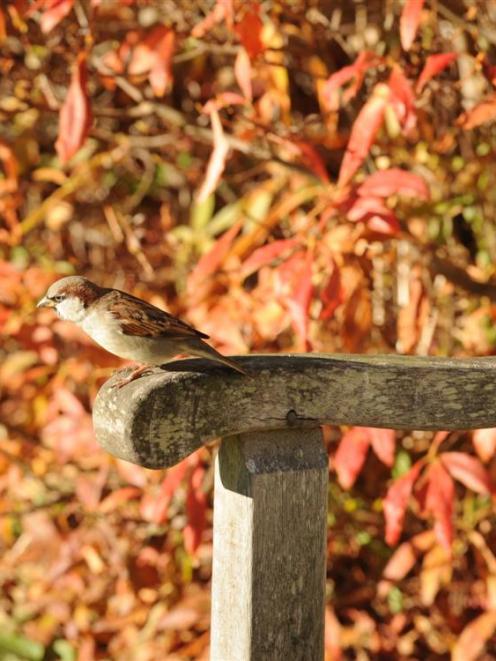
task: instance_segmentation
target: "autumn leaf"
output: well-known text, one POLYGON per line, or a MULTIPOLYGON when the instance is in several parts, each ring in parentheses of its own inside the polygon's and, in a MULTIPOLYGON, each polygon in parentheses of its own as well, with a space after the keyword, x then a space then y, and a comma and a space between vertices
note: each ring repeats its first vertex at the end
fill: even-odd
POLYGON ((427 474, 427 484, 425 498, 425 505, 426 511, 432 514, 435 520, 435 524, 434 529, 439 542, 446 550, 450 550, 453 537, 453 517, 454 499, 455 493, 453 480, 441 461, 438 460, 430 465, 427 474))
POLYGON ((474 447, 478 455, 483 462, 487 462, 493 457, 496 452, 496 428, 486 428, 484 429, 478 429, 473 432, 472 439, 474 447))
POLYGON ((205 473, 205 468, 199 464, 193 470, 190 476, 186 501, 186 507, 187 523, 183 531, 184 543, 186 551, 192 555, 196 552, 201 542, 203 532, 205 528, 206 522, 207 497, 203 489, 203 484, 205 473))
POLYGON ((243 279, 247 277, 261 268, 272 263, 277 259, 282 257, 299 244, 299 241, 295 238, 290 239, 283 239, 274 241, 255 250, 243 263, 241 271, 243 279))
POLYGON ((351 488, 355 482, 360 472, 365 461, 371 440, 369 430, 363 427, 354 427, 343 434, 333 461, 333 465, 336 471, 339 484, 342 488, 347 489, 351 488))
POLYGON ((419 27, 424 0, 406 0, 400 18, 400 40, 403 49, 407 51, 411 48, 419 27))
POLYGON ((391 546, 397 543, 402 531, 407 507, 414 485, 424 464, 421 460, 413 465, 408 472, 395 480, 389 488, 386 496, 383 502, 383 507, 386 527, 385 538, 387 544, 391 546))
POLYGON ((210 13, 192 29, 191 35, 195 38, 202 38, 206 34, 216 25, 225 20, 230 30, 232 28, 233 18, 233 0, 216 0, 216 4, 210 13))
POLYGON ((397 118, 404 133, 407 134, 415 127, 417 120, 415 108, 415 95, 410 82, 399 65, 395 65, 392 71, 387 84, 390 91, 390 97, 389 102, 397 118))
POLYGON ((162 97, 170 89, 172 82, 172 59, 174 52, 175 36, 173 31, 161 25, 160 34, 154 48, 154 61, 149 74, 149 81, 155 96, 162 97))
POLYGON ((74 0, 40 0, 37 2, 33 3, 26 14, 27 17, 31 16, 37 10, 41 11, 41 17, 40 24, 43 33, 48 33, 71 12, 74 4, 74 0))
POLYGON ((342 284, 340 271, 336 263, 332 260, 332 270, 327 282, 321 291, 320 296, 320 300, 322 304, 322 309, 320 315, 320 319, 327 320, 333 316, 337 308, 341 305, 344 300, 344 292, 342 284))
POLYGON ((361 185, 357 189, 358 194, 363 197, 373 196, 386 197, 397 194, 399 195, 413 197, 425 201, 430 200, 430 192, 424 179, 420 176, 411 172, 397 168, 391 168, 386 170, 380 170, 368 176, 361 185))
POLYGON ((188 288, 194 288, 195 284, 203 281, 217 271, 222 264, 230 249, 234 240, 238 234, 243 225, 243 221, 241 218, 217 240, 209 251, 202 256, 189 276, 188 281, 188 288))
POLYGON ((469 110, 459 116, 456 121, 457 125, 466 130, 469 130, 496 119, 496 93, 489 96, 469 110))
POLYGON ((489 473, 484 467, 478 459, 462 452, 446 452, 440 455, 441 461, 452 477, 477 493, 487 495, 491 494, 494 490, 489 473))
POLYGON ((368 51, 363 51, 358 56, 354 63, 344 67, 333 73, 326 81, 323 86, 322 97, 324 104, 324 109, 328 112, 338 111, 340 105, 339 94, 339 90, 347 83, 352 81, 342 94, 344 103, 349 102, 358 92, 363 82, 366 73, 368 69, 380 63, 381 59, 375 53, 368 51))
POLYGON ((263 24, 260 15, 260 6, 258 2, 251 2, 249 3, 244 3, 244 12, 240 19, 235 24, 234 29, 250 58, 253 59, 266 49, 262 41, 262 34, 263 24))
POLYGON ((197 194, 197 200, 200 204, 213 192, 217 186, 225 167, 226 160, 229 150, 229 144, 224 134, 218 111, 214 109, 210 114, 212 126, 214 148, 208 162, 206 175, 203 183, 197 194))
POLYGON ((451 661, 476 661, 481 658, 485 645, 494 634, 496 629, 496 611, 489 611, 474 618, 463 630, 457 640, 452 650, 451 661))
POLYGON ((87 80, 86 53, 81 53, 78 57, 76 64, 73 70, 71 81, 65 101, 60 111, 58 139, 55 146, 61 162, 65 163, 76 154, 86 140, 92 123, 92 113, 87 90, 87 80))
POLYGON ((277 268, 277 274, 281 283, 281 298, 288 309, 295 332, 301 340, 305 351, 309 350, 308 329, 309 318, 308 313, 313 291, 312 278, 312 256, 310 251, 304 252, 300 251, 292 256, 277 268))
POLYGON ((292 140, 290 144, 296 146, 301 155, 302 160, 315 175, 325 183, 329 183, 330 179, 324 162, 321 156, 315 147, 310 143, 300 140, 292 140))
POLYGON ((391 429, 377 428, 369 427, 368 430, 370 437, 372 449, 379 460, 387 466, 391 467, 394 462, 396 439, 395 431, 391 429))
POLYGON ((390 95, 389 88, 383 84, 377 84, 372 95, 360 111, 353 125, 350 137, 340 169, 338 181, 338 186, 344 186, 349 183, 366 158, 372 146, 383 123, 386 106, 390 95))
POLYGON ((437 54, 428 56, 425 64, 418 79, 415 90, 417 94, 420 94, 427 82, 440 73, 454 61, 458 58, 457 53, 451 52, 447 53, 437 54))
POLYGON ((234 65, 234 73, 238 84, 246 100, 250 102, 252 101, 252 90, 251 77, 252 73, 250 59, 247 52, 244 48, 241 48, 236 57, 234 65))

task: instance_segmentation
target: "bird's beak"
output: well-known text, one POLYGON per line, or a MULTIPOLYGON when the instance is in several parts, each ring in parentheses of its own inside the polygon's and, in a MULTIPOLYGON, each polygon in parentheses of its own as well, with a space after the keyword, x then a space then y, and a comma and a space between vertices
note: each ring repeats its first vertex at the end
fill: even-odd
POLYGON ((54 308, 55 306, 54 302, 45 296, 41 299, 38 302, 36 306, 38 308, 45 307, 54 308))

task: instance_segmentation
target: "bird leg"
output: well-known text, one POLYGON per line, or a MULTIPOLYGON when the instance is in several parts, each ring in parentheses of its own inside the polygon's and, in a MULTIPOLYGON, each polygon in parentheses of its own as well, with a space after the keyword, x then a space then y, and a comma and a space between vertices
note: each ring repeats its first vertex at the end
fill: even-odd
POLYGON ((138 378, 147 370, 150 369, 150 365, 140 365, 133 370, 129 375, 120 379, 111 386, 119 389, 138 378))

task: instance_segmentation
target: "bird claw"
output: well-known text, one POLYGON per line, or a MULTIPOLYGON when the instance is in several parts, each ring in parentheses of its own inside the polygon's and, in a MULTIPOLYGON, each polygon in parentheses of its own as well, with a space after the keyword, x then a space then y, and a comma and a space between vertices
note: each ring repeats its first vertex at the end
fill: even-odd
POLYGON ((112 384, 111 387, 119 389, 140 377, 145 372, 149 369, 149 365, 145 365, 139 367, 135 369, 127 376, 120 379, 112 384))

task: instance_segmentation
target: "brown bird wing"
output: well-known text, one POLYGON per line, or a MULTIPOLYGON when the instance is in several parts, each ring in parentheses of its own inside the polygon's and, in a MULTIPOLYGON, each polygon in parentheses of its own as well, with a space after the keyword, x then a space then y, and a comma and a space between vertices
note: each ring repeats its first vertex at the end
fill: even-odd
POLYGON ((124 292, 115 290, 102 297, 101 302, 120 323, 124 334, 145 337, 156 337, 165 336, 178 339, 192 337, 208 338, 208 336, 166 312, 142 300, 124 292))

